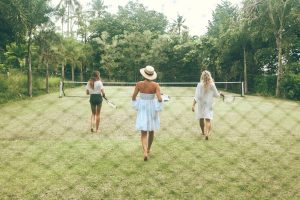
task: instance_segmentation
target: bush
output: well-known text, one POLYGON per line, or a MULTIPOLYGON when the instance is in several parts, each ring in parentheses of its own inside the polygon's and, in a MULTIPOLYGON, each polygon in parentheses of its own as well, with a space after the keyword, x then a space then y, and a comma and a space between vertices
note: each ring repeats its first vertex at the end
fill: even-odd
POLYGON ((275 95, 276 85, 276 76, 268 75, 264 76, 257 76, 253 78, 253 82, 248 85, 251 85, 249 89, 251 89, 251 92, 260 94, 262 95, 273 96, 275 95))
POLYGON ((7 91, 8 87, 8 81, 5 81, 6 76, 1 75, 0 78, 0 91, 3 92, 7 91))
POLYGON ((282 81, 281 88, 282 96, 286 98, 296 100, 300 100, 300 74, 287 74, 289 75, 285 75, 282 81))
MULTIPOLYGON (((25 98, 28 96, 27 79, 27 74, 25 74, 17 70, 11 70, 10 72, 10 76, 2 75, 0 77, 0 104, 3 103, 16 100, 25 98)), ((33 96, 44 94, 45 94, 45 77, 37 76, 39 75, 34 75, 33 78, 33 84, 32 82, 33 90, 33 96)), ((59 77, 49 77, 49 91, 52 92, 58 91, 59 85, 59 81, 60 81, 59 77)))

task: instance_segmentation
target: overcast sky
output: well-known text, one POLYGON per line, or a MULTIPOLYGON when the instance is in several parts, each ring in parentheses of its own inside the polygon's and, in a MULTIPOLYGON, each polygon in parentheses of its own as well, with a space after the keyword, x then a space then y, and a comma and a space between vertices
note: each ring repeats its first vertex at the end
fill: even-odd
MULTIPOLYGON (((178 14, 183 16, 185 20, 185 25, 189 26, 189 30, 192 35, 201 35, 205 34, 208 25, 208 21, 211 20, 213 11, 216 7, 216 5, 221 3, 221 0, 139 0, 139 2, 146 6, 149 10, 155 10, 162 13, 168 17, 169 21, 175 20, 178 14)), ((104 0, 104 4, 108 7, 108 11, 114 13, 118 10, 118 6, 123 6, 127 4, 129 0, 104 0)), ((242 0, 229 0, 232 4, 236 5, 240 5, 242 0)), ((86 5, 91 1, 87 0, 79 0, 84 7, 86 5)), ((57 5, 60 0, 52 0, 53 4, 57 5)))

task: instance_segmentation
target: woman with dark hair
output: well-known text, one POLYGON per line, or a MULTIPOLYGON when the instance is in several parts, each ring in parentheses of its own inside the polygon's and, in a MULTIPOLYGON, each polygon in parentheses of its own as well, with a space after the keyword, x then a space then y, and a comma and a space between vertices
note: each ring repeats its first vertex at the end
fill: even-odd
POLYGON ((213 118, 213 97, 216 97, 225 96, 221 93, 219 93, 216 87, 213 79, 210 72, 206 70, 204 70, 201 75, 200 79, 200 83, 197 84, 197 89, 196 87, 195 95, 192 107, 192 110, 194 113, 195 109, 195 104, 198 103, 197 111, 196 113, 196 117, 199 121, 200 126, 202 133, 205 137, 206 141, 207 140, 210 133, 211 127, 211 121, 213 118))
POLYGON ((137 110, 136 127, 137 130, 141 131, 141 140, 144 157, 144 161, 147 161, 150 151, 151 147, 154 137, 154 131, 160 127, 159 111, 161 110, 161 106, 162 99, 160 91, 160 87, 158 83, 154 82, 157 76, 157 74, 152 66, 147 66, 144 68, 140 69, 140 72, 144 79, 145 80, 137 82, 132 96, 133 107, 137 110), (137 96, 139 93, 139 98, 137 101, 137 96), (155 98, 156 95, 157 101, 155 98))
POLYGON ((104 89, 102 81, 100 79, 100 72, 98 71, 94 71, 86 86, 86 94, 89 95, 90 95, 90 104, 92 113, 91 118, 91 132, 94 132, 94 127, 95 129, 96 134, 97 133, 99 129, 100 119, 100 113, 103 99, 101 98, 104 97, 105 97, 104 89))

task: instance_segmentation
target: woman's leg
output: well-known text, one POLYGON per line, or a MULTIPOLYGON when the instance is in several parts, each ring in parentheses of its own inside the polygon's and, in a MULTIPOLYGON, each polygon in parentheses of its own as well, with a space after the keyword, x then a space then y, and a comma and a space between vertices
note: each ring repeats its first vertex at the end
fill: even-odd
POLYGON ((205 139, 208 140, 208 138, 210 131, 211 127, 211 123, 210 119, 205 119, 204 131, 205 139))
POLYGON ((149 131, 148 140, 148 144, 147 151, 148 155, 150 152, 151 146, 153 142, 154 138, 154 131, 149 131))
POLYGON ((100 122, 100 118, 101 106, 102 104, 98 105, 97 104, 96 111, 96 133, 98 131, 100 122))
POLYGON ((204 134, 204 120, 202 117, 199 121, 200 126, 202 134, 203 136, 204 134))
POLYGON ((91 104, 91 109, 92 113, 91 118, 91 132, 95 131, 93 129, 95 121, 96 107, 96 105, 91 104))
POLYGON ((141 140, 144 156, 144 160, 145 162, 148 158, 147 148, 148 146, 147 135, 147 131, 141 131, 141 140))

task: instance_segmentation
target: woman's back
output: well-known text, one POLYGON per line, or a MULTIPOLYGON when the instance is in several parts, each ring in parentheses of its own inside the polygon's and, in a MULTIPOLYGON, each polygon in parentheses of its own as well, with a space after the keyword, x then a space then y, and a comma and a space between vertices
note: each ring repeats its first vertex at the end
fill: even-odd
POLYGON ((101 89, 103 89, 103 84, 101 80, 98 80, 94 81, 93 85, 93 89, 90 83, 90 80, 88 83, 86 87, 86 88, 89 92, 89 94, 101 94, 101 89))
POLYGON ((148 81, 141 81, 137 83, 137 86, 139 90, 141 93, 150 94, 155 94, 157 92, 158 84, 156 82, 148 81))

